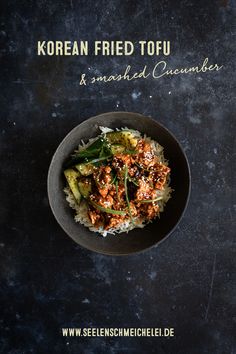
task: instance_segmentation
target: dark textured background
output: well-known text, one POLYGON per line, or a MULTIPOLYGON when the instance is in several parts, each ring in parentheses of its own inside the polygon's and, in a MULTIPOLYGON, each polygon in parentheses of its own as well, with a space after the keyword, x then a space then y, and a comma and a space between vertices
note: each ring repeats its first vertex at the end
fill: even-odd
POLYGON ((235 224, 233 198, 233 188, 235 165, 232 160, 235 143, 233 67, 234 62, 235 34, 233 25, 234 1, 114 1, 63 1, 25 1, 5 1, 0 25, 1 59, 1 202, 0 206, 1 232, 0 252, 1 262, 0 351, 5 354, 42 353, 197 353, 236 353, 235 327, 236 323, 236 254, 234 232, 235 224), (139 255, 119 258, 97 255, 77 246, 58 226, 49 208, 46 189, 47 172, 51 157, 62 138, 77 124, 87 118, 103 112, 116 110, 136 111, 154 117, 172 131, 183 145, 190 163, 192 175, 192 193, 188 209, 180 225, 171 237, 158 247, 139 255), (122 71, 128 62, 138 69, 145 63, 152 65, 163 58, 133 56, 129 58, 121 57, 36 57, 36 41, 45 39, 78 40, 171 40, 172 54, 167 60, 170 67, 191 66, 202 62, 206 56, 211 62, 225 65, 221 71, 197 75, 188 75, 158 80, 143 80, 79 87, 79 76, 82 71, 101 72, 122 71), (118 327, 123 326, 175 326, 175 338, 62 338, 60 328, 74 326, 118 327))

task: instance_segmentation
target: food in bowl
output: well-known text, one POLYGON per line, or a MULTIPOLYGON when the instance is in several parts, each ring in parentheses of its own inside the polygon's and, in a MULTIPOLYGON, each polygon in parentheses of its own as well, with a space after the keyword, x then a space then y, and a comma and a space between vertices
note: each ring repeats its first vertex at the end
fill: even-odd
POLYGON ((159 217, 171 195, 170 178, 170 169, 164 157, 163 147, 157 142, 137 131, 126 128, 114 130, 100 126, 101 134, 95 138, 89 140, 86 144, 82 141, 79 146, 65 163, 64 173, 67 183, 65 190, 66 198, 71 208, 75 209, 75 221, 84 225, 92 231, 97 232, 103 235, 127 232, 135 228, 142 228, 147 224, 159 217))

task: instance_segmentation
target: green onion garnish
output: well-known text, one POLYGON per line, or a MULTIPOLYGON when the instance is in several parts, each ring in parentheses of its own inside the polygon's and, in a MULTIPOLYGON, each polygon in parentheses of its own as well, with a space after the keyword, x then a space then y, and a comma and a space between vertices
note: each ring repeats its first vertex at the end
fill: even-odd
POLYGON ((134 184, 134 185, 139 186, 138 182, 136 182, 138 181, 130 177, 128 177, 128 180, 134 184))
POLYGON ((127 203, 129 214, 132 222, 134 222, 133 219, 130 207, 130 204, 128 194, 127 184, 128 174, 128 168, 126 165, 125 167, 124 181, 125 191, 126 201, 127 203))
POLYGON ((154 199, 145 200, 137 201, 140 203, 150 203, 158 201, 163 199, 163 197, 158 197, 154 199))
POLYGON ((86 162, 84 161, 89 162, 88 159, 93 159, 101 157, 105 157, 105 152, 108 156, 108 151, 103 147, 106 145, 106 141, 103 136, 93 142, 91 145, 84 149, 80 151, 78 151, 73 155, 72 156, 69 161, 67 161, 64 165, 65 169, 73 166, 79 163, 86 162), (100 156, 101 153, 104 156, 100 156))
POLYGON ((113 180, 112 178, 111 184, 114 184, 116 182, 117 176, 115 173, 113 180))
POLYGON ((89 202, 97 209, 103 212, 104 212, 116 215, 126 215, 126 212, 125 211, 117 210, 112 209, 103 207, 96 203, 90 200, 89 202))
POLYGON ((116 190, 117 198, 120 203, 120 200, 118 190, 118 180, 115 181, 116 190))
POLYGON ((106 160, 111 157, 113 156, 111 155, 107 155, 109 156, 97 158, 89 161, 87 162, 84 163, 86 164, 93 164, 101 161, 106 160))
POLYGON ((111 155, 111 150, 108 143, 106 139, 106 137, 104 137, 103 142, 103 143, 99 156, 99 158, 109 156, 107 155, 111 155))

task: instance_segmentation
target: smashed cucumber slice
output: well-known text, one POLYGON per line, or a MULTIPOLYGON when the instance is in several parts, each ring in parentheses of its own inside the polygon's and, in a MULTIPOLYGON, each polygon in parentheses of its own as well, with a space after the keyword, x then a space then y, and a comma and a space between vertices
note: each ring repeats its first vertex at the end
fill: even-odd
POLYGON ((110 148, 113 155, 119 154, 124 152, 125 151, 125 147, 124 145, 116 144, 112 144, 110 148))
POLYGON ((87 163, 80 163, 82 164, 78 164, 75 166, 77 170, 82 174, 80 175, 87 176, 91 175, 94 171, 95 166, 93 164, 87 163))
POLYGON ((78 183, 77 179, 80 175, 80 173, 72 169, 66 169, 64 172, 64 174, 68 183, 70 189, 77 203, 79 204, 81 200, 81 194, 78 187, 78 183))
POLYGON ((130 131, 124 130, 122 131, 118 131, 106 133, 106 138, 110 144, 117 144, 122 145, 127 149, 133 149, 136 147, 138 140, 130 131))
POLYGON ((92 191, 92 183, 90 178, 83 178, 79 180, 78 184, 79 190, 81 194, 83 197, 83 198, 87 199, 91 193, 92 191))

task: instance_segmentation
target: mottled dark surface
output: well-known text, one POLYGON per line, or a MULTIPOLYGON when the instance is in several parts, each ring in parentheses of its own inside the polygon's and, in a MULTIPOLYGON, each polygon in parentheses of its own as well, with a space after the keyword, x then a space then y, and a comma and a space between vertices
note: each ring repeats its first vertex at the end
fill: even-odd
POLYGON ((172 5, 166 1, 64 1, 41 0, 36 2, 26 1, 5 1, 0 24, 1 62, 1 201, 0 208, 1 228, 0 349, 1 353, 21 354, 32 353, 197 353, 236 353, 236 297, 235 210, 233 189, 235 173, 233 162, 235 147, 235 132, 233 99, 235 94, 233 76, 235 37, 233 23, 234 1, 173 1, 172 5), (97 255, 77 246, 58 226, 49 208, 46 189, 47 172, 51 157, 62 138, 77 124, 90 116, 113 110, 134 111, 153 116, 173 132, 183 145, 190 163, 192 174, 192 193, 188 209, 181 223, 172 236, 158 247, 140 255, 119 258, 97 255), (144 39, 171 40, 172 54, 167 59, 169 67, 192 66, 202 62, 206 56, 212 64, 216 62, 225 67, 220 71, 196 75, 185 75, 157 80, 150 79, 79 87, 80 72, 102 73, 121 72, 128 63, 138 70, 146 63, 151 66, 162 58, 133 56, 129 58, 121 57, 36 57, 36 40, 73 40, 118 39, 135 41, 144 39), (109 327, 128 326, 175 327, 175 338, 62 338, 60 327, 78 327, 82 326, 109 327))

